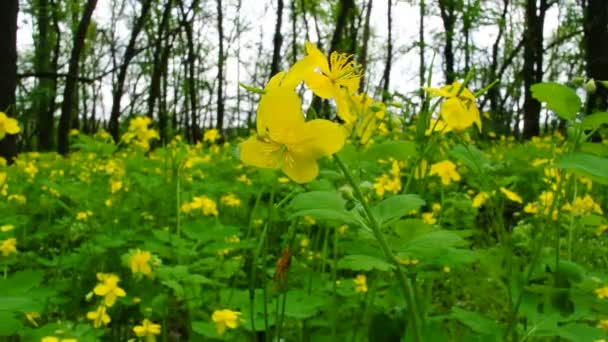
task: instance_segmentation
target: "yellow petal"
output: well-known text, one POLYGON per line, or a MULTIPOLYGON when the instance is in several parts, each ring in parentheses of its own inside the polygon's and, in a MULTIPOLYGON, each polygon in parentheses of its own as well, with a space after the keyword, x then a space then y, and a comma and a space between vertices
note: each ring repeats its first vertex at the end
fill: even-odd
POLYGON ((315 72, 310 72, 312 73, 307 74, 305 78, 306 85, 312 90, 314 94, 322 98, 327 99, 334 97, 335 93, 334 86, 330 79, 326 76, 315 72))
POLYGON ((315 179, 319 172, 318 164, 314 158, 297 158, 293 155, 289 153, 285 153, 281 164, 282 170, 287 176, 297 183, 306 183, 311 181, 315 179))
POLYGON ((261 98, 257 110, 257 117, 256 119, 258 135, 272 138, 275 141, 281 142, 295 130, 299 130, 304 123, 304 117, 301 111, 301 104, 300 99, 294 90, 282 87, 278 87, 267 91, 261 98))
POLYGON ((331 155, 341 150, 344 145, 346 138, 346 130, 341 126, 328 120, 318 119, 307 122, 303 131, 300 142, 289 146, 289 153, 293 155, 298 159, 317 159, 321 157, 331 155))
POLYGON ((307 55, 311 58, 313 65, 317 67, 326 75, 330 75, 330 70, 328 60, 326 56, 313 44, 311 42, 307 41, 305 44, 307 55))
POLYGON ((454 96, 450 93, 450 92, 443 88, 439 89, 435 88, 431 88, 423 87, 423 89, 433 97, 442 97, 449 98, 454 96))
POLYGON ((243 163, 262 168, 274 168, 278 166, 279 156, 279 151, 280 147, 276 144, 268 143, 259 140, 258 137, 254 136, 240 144, 240 158, 243 163))
POLYGON ((5 123, 5 129, 7 133, 12 134, 16 134, 20 132, 20 127, 19 129, 18 121, 12 118, 8 118, 5 123))
POLYGON ((445 122, 447 126, 457 131, 461 131, 469 127, 473 124, 474 120, 473 114, 469 112, 462 101, 457 98, 451 98, 444 101, 441 106, 441 117, 445 122))
POLYGON ((355 126, 357 119, 356 113, 351 110, 351 100, 350 96, 345 88, 338 88, 335 94, 336 94, 335 98, 337 109, 337 114, 344 122, 350 126, 355 126))
POLYGON ((311 58, 305 57, 294 64, 285 75, 281 83, 282 86, 291 90, 295 89, 306 77, 309 73, 314 73, 314 65, 311 58))
POLYGON ((270 90, 276 88, 277 88, 281 85, 282 81, 285 76, 286 72, 284 71, 280 71, 282 72, 279 72, 273 76, 271 78, 265 87, 265 90, 270 90))

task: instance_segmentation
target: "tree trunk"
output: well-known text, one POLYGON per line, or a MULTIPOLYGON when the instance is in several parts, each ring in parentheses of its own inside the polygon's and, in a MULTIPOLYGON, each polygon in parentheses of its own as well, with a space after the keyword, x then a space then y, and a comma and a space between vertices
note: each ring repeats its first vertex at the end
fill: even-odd
POLYGON ((217 105, 216 128, 221 131, 223 129, 224 115, 224 108, 223 89, 224 77, 223 73, 224 65, 224 47, 223 42, 224 38, 223 25, 222 0, 217 0, 217 22, 219 47, 218 52, 218 69, 217 80, 218 84, 217 93, 217 105))
POLYGON ((137 38, 144 26, 149 11, 151 7, 152 0, 145 0, 142 4, 141 12, 134 25, 129 42, 126 48, 122 62, 120 66, 116 82, 114 86, 112 107, 110 116, 109 127, 110 132, 115 142, 118 142, 120 138, 119 131, 119 125, 118 121, 120 114, 121 101, 128 68, 131 61, 137 54, 136 48, 137 38))
MULTIPOLYGON (((419 7, 419 18, 420 22, 419 25, 419 65, 419 82, 420 88, 424 87, 425 81, 425 44, 424 25, 425 11, 426 13, 425 6, 425 0, 420 0, 419 7)), ((424 93, 421 89, 422 95, 424 93)))
POLYGON ((384 72, 383 77, 383 90, 382 97, 383 101, 387 101, 389 97, 389 91, 390 77, 392 62, 392 26, 392 1, 388 0, 387 23, 388 34, 387 41, 387 53, 384 72))
POLYGON ((186 65, 187 69, 187 85, 189 102, 190 116, 189 135, 194 143, 202 140, 202 133, 198 118, 198 112, 199 108, 197 90, 196 68, 197 60, 195 50, 195 42, 193 30, 194 18, 195 18, 198 5, 198 0, 194 0, 191 5, 191 10, 194 14, 190 20, 186 19, 187 14, 183 5, 183 1, 179 3, 183 19, 182 22, 182 26, 186 34, 187 56, 187 61, 186 65))
POLYGON ((361 55, 360 62, 363 71, 360 84, 361 84, 361 92, 364 92, 366 88, 365 76, 367 69, 368 48, 370 36, 370 21, 372 6, 372 0, 368 0, 366 7, 366 11, 365 16, 363 31, 363 42, 361 55))
POLYGON ((273 41, 273 52, 271 65, 270 78, 281 70, 280 64, 281 52, 281 47, 283 39, 281 32, 282 21, 284 4, 282 0, 277 0, 277 16, 276 20, 275 31, 273 41))
MULTIPOLYGON (((53 149, 54 124, 53 119, 53 113, 49 112, 51 106, 51 102, 54 101, 52 78, 43 77, 38 79, 38 83, 33 101, 33 106, 34 112, 38 119, 37 125, 38 141, 38 148, 42 151, 48 151, 53 149)), ((51 64, 52 62, 51 49, 52 40, 50 34, 50 18, 51 8, 48 0, 38 0, 35 7, 37 22, 37 34, 35 48, 35 60, 34 69, 37 74, 52 73, 51 64)))
MULTIPOLYGON (((340 44, 342 39, 343 33, 346 27, 348 20, 352 13, 355 8, 354 0, 340 0, 339 5, 339 11, 334 32, 331 41, 329 49, 329 53, 339 50, 340 44)), ((349 52, 354 53, 354 51, 340 51, 343 52, 349 52)))
MULTIPOLYGON (((12 118, 16 115, 15 101, 16 103, 17 69, 17 21, 19 5, 19 0, 4 0, 0 2, 0 19, 4 26, 0 33, 0 49, 2 52, 0 55, 0 111, 4 112, 12 118)), ((11 164, 17 153, 17 135, 6 135, 0 142, 0 155, 11 164)))
MULTIPOLYGON (((582 2, 584 14, 584 39, 586 70, 587 78, 599 81, 604 81, 608 80, 608 43, 608 9, 608 2, 605 0, 587 0, 582 2)), ((595 92, 590 94, 587 103, 586 113, 589 114, 598 111, 604 111, 608 110, 608 88, 598 81, 596 83, 597 88, 595 92)))
POLYGON ((526 4, 526 28, 524 34, 524 61, 523 72, 525 92, 524 95, 524 119, 523 139, 527 139, 540 135, 540 114, 541 106, 540 102, 533 98, 530 87, 534 84, 542 81, 543 69, 543 30, 545 13, 548 7, 547 0, 541 0, 539 7, 536 0, 528 0, 526 4))
POLYGON ((443 22, 445 34, 444 59, 446 84, 452 84, 456 78, 454 68, 454 58, 453 43, 455 23, 456 19, 455 12, 455 4, 453 0, 438 0, 441 16, 443 22))
POLYGON ((83 49, 87 31, 91 18, 93 12, 97 4, 97 0, 88 0, 73 41, 73 46, 69 62, 68 73, 65 86, 58 132, 58 152, 65 155, 69 152, 69 132, 74 101, 77 90, 77 79, 79 72, 79 66, 80 56, 83 49))

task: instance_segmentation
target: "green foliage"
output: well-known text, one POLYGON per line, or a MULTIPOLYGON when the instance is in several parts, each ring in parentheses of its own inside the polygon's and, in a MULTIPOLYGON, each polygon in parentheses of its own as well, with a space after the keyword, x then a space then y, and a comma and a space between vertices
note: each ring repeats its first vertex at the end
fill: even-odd
POLYGON ((547 108, 553 111, 562 118, 568 120, 573 120, 581 108, 581 101, 575 91, 568 87, 554 82, 546 82, 533 85, 531 89, 533 97, 541 102, 546 104, 547 108))

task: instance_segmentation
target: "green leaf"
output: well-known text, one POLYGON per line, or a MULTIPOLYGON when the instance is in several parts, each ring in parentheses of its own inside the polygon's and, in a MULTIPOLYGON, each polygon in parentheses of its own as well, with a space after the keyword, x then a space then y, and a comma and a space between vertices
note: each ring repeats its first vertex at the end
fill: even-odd
POLYGON ((531 86, 532 96, 541 102, 546 104, 547 108, 553 111, 563 119, 570 120, 574 119, 581 108, 581 100, 574 90, 566 86, 552 82, 547 82, 543 83, 539 83, 531 86))
POLYGON ((345 205, 346 201, 341 197, 339 193, 331 191, 311 191, 296 195, 290 202, 289 205, 292 210, 296 211, 312 209, 331 209, 340 211, 345 210, 345 205))
POLYGON ((608 159, 599 157, 591 154, 580 152, 572 152, 563 155, 558 158, 556 165, 557 168, 573 171, 581 175, 590 177, 594 180, 604 184, 608 184, 608 159))
POLYGON ((322 308, 328 304, 326 297, 318 293, 309 296, 306 290, 291 290, 287 295, 285 310, 285 316, 292 317, 298 319, 306 319, 315 316, 322 308))
POLYGON ((472 145, 465 145, 459 144, 453 147, 449 152, 449 155, 455 158, 460 161, 465 165, 471 170, 480 173, 486 168, 490 165, 490 161, 486 155, 480 150, 476 147, 472 145))
POLYGON ((372 210, 373 213, 377 219, 379 224, 384 225, 413 211, 419 210, 426 202, 417 195, 408 194, 406 195, 398 195, 387 198, 375 206, 372 210))
POLYGON ((370 271, 376 269, 382 271, 388 271, 392 269, 393 265, 381 259, 371 256, 370 255, 358 255, 348 255, 344 257, 338 261, 338 269, 347 269, 355 271, 370 271))
POLYGON ((409 141, 389 141, 374 145, 372 145, 366 152, 366 157, 373 160, 380 159, 387 159, 392 157, 397 160, 406 160, 416 155, 417 154, 416 143, 409 141))
POLYGON ((319 209, 313 209, 309 210, 305 210, 299 211, 293 214, 288 217, 290 220, 296 217, 310 216, 320 220, 336 221, 342 223, 349 223, 359 225, 361 225, 361 221, 352 213, 345 210, 319 209))
POLYGON ((606 112, 598 112, 585 116, 582 120, 581 125, 583 129, 587 129, 592 130, 598 128, 604 124, 608 124, 608 113, 606 112))
POLYGON ((475 332, 488 335, 502 335, 502 328, 495 322, 489 319, 482 316, 478 313, 465 310, 457 307, 453 307, 450 316, 455 319, 459 321, 468 327, 475 332))

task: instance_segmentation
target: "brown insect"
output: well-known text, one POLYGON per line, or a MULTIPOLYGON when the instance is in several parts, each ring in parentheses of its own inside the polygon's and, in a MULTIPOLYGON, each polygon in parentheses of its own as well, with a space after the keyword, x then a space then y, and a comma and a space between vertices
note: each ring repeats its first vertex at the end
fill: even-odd
POLYGON ((275 290, 280 290, 285 285, 287 278, 287 274, 290 266, 291 260, 291 256, 289 248, 285 248, 276 263, 276 268, 275 272, 273 276, 273 281, 275 281, 275 290))

